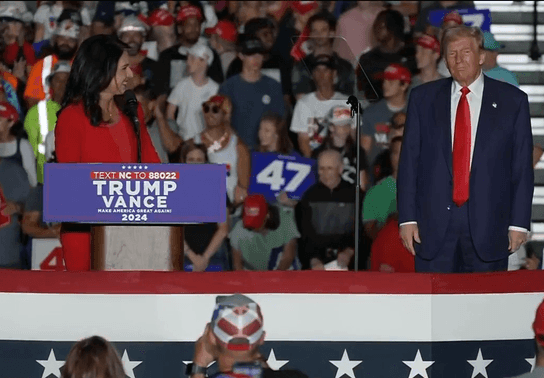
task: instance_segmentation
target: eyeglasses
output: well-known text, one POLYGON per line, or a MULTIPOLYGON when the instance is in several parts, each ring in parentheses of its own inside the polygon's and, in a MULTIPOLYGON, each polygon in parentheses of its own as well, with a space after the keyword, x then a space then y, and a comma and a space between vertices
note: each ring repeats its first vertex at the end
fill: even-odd
POLYGON ((202 105, 204 113, 207 113, 211 111, 211 112, 215 114, 219 113, 220 109, 217 105, 215 105, 211 106, 205 103, 203 106, 202 105))

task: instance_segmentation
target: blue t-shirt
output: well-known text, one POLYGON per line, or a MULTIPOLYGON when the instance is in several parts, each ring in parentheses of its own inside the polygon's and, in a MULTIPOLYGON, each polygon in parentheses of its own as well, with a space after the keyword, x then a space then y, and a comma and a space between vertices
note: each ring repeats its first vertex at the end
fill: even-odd
POLYGON ((229 96, 233 103, 232 126, 244 143, 251 149, 258 144, 258 132, 260 120, 265 111, 273 111, 283 116, 285 112, 282 89, 280 84, 276 81, 264 75, 256 83, 250 83, 242 79, 241 73, 230 78, 220 86, 219 93, 229 96))

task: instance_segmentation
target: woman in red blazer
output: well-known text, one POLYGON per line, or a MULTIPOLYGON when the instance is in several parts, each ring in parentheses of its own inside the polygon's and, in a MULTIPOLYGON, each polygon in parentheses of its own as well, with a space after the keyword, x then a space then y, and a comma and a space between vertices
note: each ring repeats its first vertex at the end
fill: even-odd
MULTIPOLYGON (((86 39, 81 45, 73 62, 65 93, 55 129, 55 149, 59 163, 137 163, 137 139, 132 123, 119 107, 113 97, 121 95, 126 91, 126 83, 133 75, 129 67, 127 45, 120 41, 115 36, 97 35, 86 39)), ((87 225, 64 223, 62 229, 60 238, 64 253, 64 259, 67 270, 90 271, 90 231, 87 225)), ((142 126, 141 133, 142 163, 161 163, 146 128, 142 126)), ((142 107, 138 105, 138 114, 141 125, 145 125, 142 107)))

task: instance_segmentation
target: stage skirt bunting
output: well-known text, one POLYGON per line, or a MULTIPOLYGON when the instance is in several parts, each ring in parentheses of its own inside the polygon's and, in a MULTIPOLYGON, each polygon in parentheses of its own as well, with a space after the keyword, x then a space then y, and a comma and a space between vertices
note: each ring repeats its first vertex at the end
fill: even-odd
POLYGON ((513 272, 467 275, 402 274, 333 272, 255 272, 195 273, 145 272, 75 272, 3 271, 0 280, 0 367, 3 377, 60 377, 64 359, 75 341, 97 334, 112 341, 122 357, 127 375, 132 378, 183 377, 185 366, 192 359, 194 343, 211 317, 216 294, 245 293, 262 305, 267 343, 260 349, 272 368, 302 370, 311 377, 335 378, 392 377, 479 377, 498 378, 515 376, 531 370, 535 357, 532 326, 536 308, 544 297, 544 272, 513 272))

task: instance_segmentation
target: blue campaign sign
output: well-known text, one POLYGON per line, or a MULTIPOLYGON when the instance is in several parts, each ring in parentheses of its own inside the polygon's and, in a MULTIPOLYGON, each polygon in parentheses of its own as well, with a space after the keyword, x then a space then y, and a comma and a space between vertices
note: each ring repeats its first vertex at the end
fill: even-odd
MULTIPOLYGON (((479 27, 483 31, 490 31, 491 21, 492 23, 491 14, 489 9, 459 9, 455 11, 457 11, 461 16, 465 25, 470 26, 475 26, 479 27)), ((434 10, 429 13, 428 21, 430 25, 437 27, 441 27, 444 16, 453 10, 434 10)))
POLYGON ((316 160, 303 157, 297 154, 285 155, 274 153, 252 152, 252 158, 251 177, 248 193, 253 194, 257 193, 263 194, 268 201, 275 202, 278 194, 285 190, 289 198, 299 200, 307 189, 315 183, 316 179, 316 160))
POLYGON ((129 224, 167 224, 217 222, 224 222, 226 218, 226 166, 217 164, 60 164, 54 163, 44 165, 44 207, 43 216, 45 222, 67 222, 129 224))

